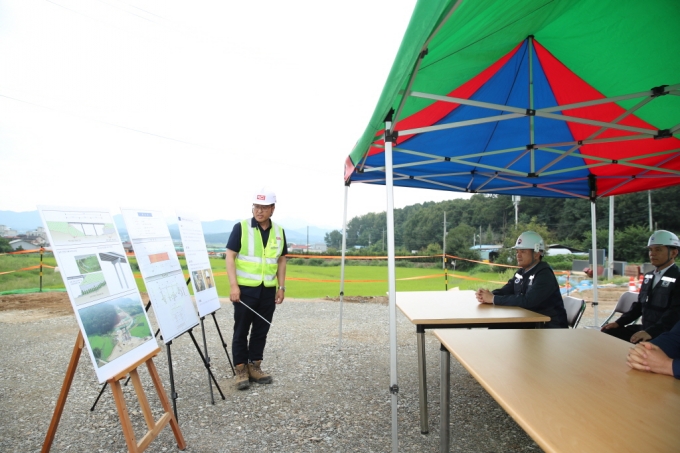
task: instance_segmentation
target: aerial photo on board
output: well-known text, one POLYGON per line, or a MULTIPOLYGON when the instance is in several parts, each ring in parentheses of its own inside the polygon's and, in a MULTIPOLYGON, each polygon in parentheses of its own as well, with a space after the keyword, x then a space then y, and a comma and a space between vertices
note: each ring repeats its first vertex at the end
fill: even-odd
POLYGON ((103 366, 148 341, 152 335, 141 300, 138 295, 133 295, 108 301, 78 310, 81 321, 98 367, 103 366))

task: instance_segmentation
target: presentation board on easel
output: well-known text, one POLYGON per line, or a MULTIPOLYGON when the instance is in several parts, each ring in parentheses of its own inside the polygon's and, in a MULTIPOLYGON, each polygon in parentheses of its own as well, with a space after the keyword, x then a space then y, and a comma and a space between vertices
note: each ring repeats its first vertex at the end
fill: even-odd
POLYGON ((99 382, 103 383, 148 355, 158 348, 126 255, 112 217, 108 209, 37 206, 66 288, 99 382))
POLYGON ((200 318, 202 318, 214 312, 220 308, 219 300, 201 223, 198 217, 190 213, 177 211, 178 224, 187 265, 194 293, 194 297, 200 318))
POLYGON ((167 344, 180 335, 199 324, 199 320, 193 305, 179 260, 166 222, 161 211, 144 209, 121 208, 121 213, 125 222, 138 264, 151 301, 151 305, 160 328, 163 340, 167 344))

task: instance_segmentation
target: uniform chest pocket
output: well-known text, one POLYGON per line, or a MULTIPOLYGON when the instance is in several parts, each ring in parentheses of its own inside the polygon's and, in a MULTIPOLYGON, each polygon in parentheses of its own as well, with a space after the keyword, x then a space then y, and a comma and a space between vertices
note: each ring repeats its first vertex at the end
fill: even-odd
POLYGON ((673 284, 668 285, 664 286, 663 284, 667 282, 660 281, 653 289, 652 294, 648 298, 648 302, 654 305, 666 307, 670 303, 670 298, 673 288, 673 284))

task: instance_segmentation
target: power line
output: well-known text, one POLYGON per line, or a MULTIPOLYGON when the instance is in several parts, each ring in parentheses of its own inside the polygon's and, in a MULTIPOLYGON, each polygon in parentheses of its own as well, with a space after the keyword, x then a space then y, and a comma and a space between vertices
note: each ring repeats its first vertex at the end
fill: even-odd
MULTIPOLYGON (((119 7, 103 0, 97 0, 101 3, 111 8, 158 25, 165 27, 183 36, 189 36, 186 32, 180 28, 180 25, 175 22, 155 13, 138 7, 132 4, 125 2, 119 2, 128 6, 139 10, 151 16, 161 19, 160 21, 147 17, 119 7)), ((44 0, 47 2, 92 20, 125 32, 129 31, 110 22, 105 21, 68 7, 53 0, 44 0)), ((218 40, 212 36, 202 31, 197 31, 187 26, 181 25, 181 27, 187 29, 195 37, 199 37, 209 41, 223 51, 234 52, 234 49, 228 49, 218 40)), ((149 40, 148 36, 144 35, 143 38, 149 40)))
POLYGON ((57 113, 69 115, 74 117, 91 121, 111 126, 118 128, 135 132, 167 140, 215 151, 225 152, 226 149, 216 148, 170 137, 126 126, 121 125, 114 123, 64 111, 22 99, 17 98, 0 93, 0 97, 23 103, 48 110, 57 113))

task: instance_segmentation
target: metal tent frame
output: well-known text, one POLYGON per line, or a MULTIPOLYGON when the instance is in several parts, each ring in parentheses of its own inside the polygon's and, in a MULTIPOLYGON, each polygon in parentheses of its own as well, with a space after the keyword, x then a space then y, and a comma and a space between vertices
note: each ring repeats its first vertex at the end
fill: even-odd
MULTIPOLYGON (((344 292, 344 260, 348 187, 351 182, 386 185, 390 335, 390 390, 392 397, 392 449, 398 451, 397 420, 396 309, 396 279, 394 269, 394 207, 393 186, 399 186, 463 192, 590 199, 591 203, 593 250, 597 250, 596 233, 596 199, 640 190, 640 180, 656 182, 655 188, 680 184, 680 147, 673 136, 680 131, 680 122, 664 130, 642 125, 635 113, 655 107, 659 98, 680 96, 680 83, 662 85, 668 80, 659 80, 659 85, 646 90, 612 96, 599 95, 586 100, 536 108, 532 65, 539 49, 533 35, 526 38, 528 57, 528 100, 521 106, 475 100, 455 95, 427 92, 414 82, 426 65, 427 53, 459 30, 447 29, 445 38, 436 40, 450 20, 459 26, 482 12, 489 2, 467 0, 445 1, 431 3, 419 1, 371 123, 345 164, 345 215, 343 225, 343 249, 340 315, 342 319, 342 296, 344 292), (507 125, 513 121, 520 122, 525 144, 501 147, 491 146, 467 152, 462 145, 451 151, 452 147, 434 147, 428 151, 415 149, 409 140, 424 135, 483 125, 507 125), (573 140, 535 140, 538 119, 589 127, 590 132, 573 140), (668 147, 637 146, 634 155, 609 156, 590 152, 598 146, 646 140, 646 144, 666 139, 672 140, 668 147), (615 118, 605 121, 563 112, 578 109, 579 113, 605 106, 617 106, 615 118), (483 110, 486 114, 454 121, 442 121, 446 114, 461 106, 483 110), (434 107, 423 124, 410 112, 404 114, 408 100, 418 100, 423 107, 418 113, 434 107), (384 128, 378 131, 380 118, 392 107, 384 119, 384 128), (456 17, 464 3, 468 10, 456 17)), ((525 3, 520 21, 547 7, 543 2, 536 5, 525 3)), ((574 5, 549 2, 553 12, 559 15, 574 5)), ((597 321, 597 270, 593 275, 595 317, 597 321)), ((445 58, 461 49, 446 53, 440 47, 437 57, 445 58)), ((487 39, 491 32, 473 43, 487 39)))

